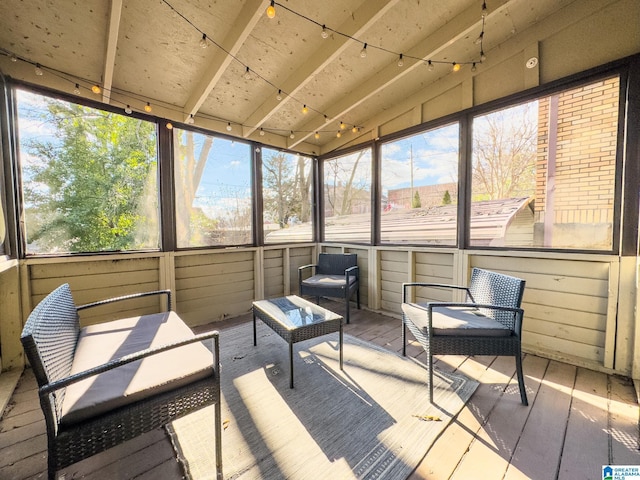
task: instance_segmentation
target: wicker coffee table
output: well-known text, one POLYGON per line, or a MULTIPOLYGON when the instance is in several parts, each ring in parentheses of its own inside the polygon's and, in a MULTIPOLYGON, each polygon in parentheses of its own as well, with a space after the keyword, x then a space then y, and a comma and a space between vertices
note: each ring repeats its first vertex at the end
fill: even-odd
POLYGON ((289 344, 290 376, 290 388, 294 388, 293 357, 293 344, 302 341, 335 332, 339 332, 339 353, 340 369, 343 370, 343 336, 342 321, 343 317, 297 296, 289 296, 257 301, 253 302, 253 324, 254 346, 257 346, 256 319, 260 319, 289 344))

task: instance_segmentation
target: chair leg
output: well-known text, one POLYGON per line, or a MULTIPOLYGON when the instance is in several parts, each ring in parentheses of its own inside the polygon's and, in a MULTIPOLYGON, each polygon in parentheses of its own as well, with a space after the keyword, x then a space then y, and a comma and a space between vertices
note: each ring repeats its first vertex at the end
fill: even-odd
POLYGON ((402 336, 401 334, 402 340, 402 355, 405 356, 406 356, 406 325, 403 318, 402 323, 402 336))
POLYGON ((356 289, 357 299, 357 308, 360 309, 361 309, 360 300, 360 295, 359 286, 357 290, 356 289))
POLYGON ((522 404, 527 407, 528 403, 526 392, 526 388, 524 383, 524 379, 522 365, 522 360, 521 353, 516 354, 516 364, 518 381, 521 398, 522 404))
POLYGON ((428 361, 427 359, 429 374, 429 395, 430 403, 433 404, 433 392, 434 388, 433 383, 433 356, 429 352, 428 357, 428 361))
POLYGON ((349 297, 347 297, 346 300, 346 323, 349 324, 350 320, 350 312, 349 297))

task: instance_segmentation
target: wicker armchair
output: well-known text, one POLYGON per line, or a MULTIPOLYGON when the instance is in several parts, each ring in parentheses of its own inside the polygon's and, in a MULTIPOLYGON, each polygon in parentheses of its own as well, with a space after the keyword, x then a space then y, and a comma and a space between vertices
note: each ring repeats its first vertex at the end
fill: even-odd
POLYGON ((442 354, 515 356, 517 373, 522 405, 528 405, 522 368, 521 347, 521 336, 523 317, 523 311, 520 307, 524 290, 525 280, 485 270, 474 268, 469 286, 422 283, 403 283, 402 329, 403 355, 406 355, 406 328, 412 333, 427 353, 429 374, 430 401, 433 402, 433 355, 442 354), (466 302, 443 302, 411 303, 410 288, 432 287, 466 291, 466 302))
POLYGON ((195 335, 171 309, 171 292, 167 290, 141 293, 105 300, 82 306, 75 306, 68 284, 64 284, 45 297, 31 313, 23 329, 21 340, 39 386, 40 403, 45 417, 48 443, 48 478, 53 480, 60 469, 164 425, 175 419, 208 405, 216 404, 214 429, 218 479, 222 478, 221 450, 221 424, 218 331, 195 335), (139 316, 80 328, 78 311, 109 303, 153 295, 167 295, 168 312, 139 316), (205 340, 212 341, 211 350, 201 343, 205 340))
POLYGON ((318 263, 302 266, 298 268, 299 291, 300 295, 316 296, 316 303, 319 303, 319 296, 332 297, 337 297, 345 299, 346 307, 345 319, 347 324, 349 323, 349 309, 350 299, 356 292, 357 308, 360 309, 359 274, 359 268, 357 264, 357 254, 338 254, 320 253, 318 263), (306 270, 311 270, 313 275, 303 280, 303 276, 306 270))

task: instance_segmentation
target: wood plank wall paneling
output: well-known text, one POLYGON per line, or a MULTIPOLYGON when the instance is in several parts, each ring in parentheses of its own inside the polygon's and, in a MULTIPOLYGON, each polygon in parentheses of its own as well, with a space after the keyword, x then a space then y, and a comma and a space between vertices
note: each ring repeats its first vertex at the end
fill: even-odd
MULTIPOLYGON (((454 255, 450 253, 422 252, 417 252, 415 260, 415 277, 414 281, 426 283, 435 283, 451 285, 464 284, 467 282, 457 280, 454 269, 454 255)), ((457 291, 450 289, 444 289, 431 287, 415 288, 415 301, 421 303, 432 301, 451 301, 456 300, 457 291)))
POLYGON ((380 280, 381 290, 380 294, 382 310, 397 313, 401 313, 402 296, 401 298, 402 283, 409 281, 409 274, 408 255, 406 251, 385 250, 380 250, 380 280))
POLYGON ((605 341, 610 280, 609 275, 610 267, 608 262, 512 257, 486 256, 473 255, 470 260, 471 266, 489 269, 526 279, 526 284, 523 302, 525 317, 523 328, 523 348, 534 353, 547 353, 554 352, 566 358, 574 358, 578 363, 603 366, 605 351, 605 341))
MULTIPOLYGON (((84 261, 71 259, 65 263, 40 263, 28 265, 32 308, 36 306, 46 295, 63 283, 69 283, 75 303, 80 305, 108 298, 140 292, 156 290, 160 289, 158 258, 111 259, 84 261)), ((159 298, 149 297, 146 298, 108 305, 90 310, 81 314, 81 324, 86 325, 131 316, 157 312, 160 304, 159 298)))
POLYGON ((175 257, 176 297, 176 310, 188 325, 195 326, 206 324, 242 314, 250 310, 255 297, 254 286, 254 250, 234 250, 228 251, 197 253, 175 257))
POLYGON ((279 297, 284 295, 284 265, 283 261, 284 253, 283 249, 270 249, 264 251, 264 270, 263 274, 264 280, 264 293, 266 298, 275 297, 279 297))
MULTIPOLYGON (((369 248, 345 248, 345 253, 355 253, 358 257, 358 263, 360 278, 360 294, 361 306, 367 307, 369 304, 369 296, 368 292, 369 288, 369 248)), ((355 302, 355 295, 353 300, 355 302)))
POLYGON ((298 269, 302 266, 317 263, 317 259, 314 254, 316 248, 309 246, 303 247, 294 247, 289 249, 290 275, 290 294, 299 294, 298 277, 298 269))

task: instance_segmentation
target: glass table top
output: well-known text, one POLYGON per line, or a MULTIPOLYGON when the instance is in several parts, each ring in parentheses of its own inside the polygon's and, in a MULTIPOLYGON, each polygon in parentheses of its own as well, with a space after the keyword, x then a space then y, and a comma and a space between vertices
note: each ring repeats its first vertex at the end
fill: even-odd
POLYGON ((287 328, 294 329, 333 320, 339 320, 343 317, 328 310, 299 297, 294 295, 290 296, 256 301, 252 304, 287 328))

